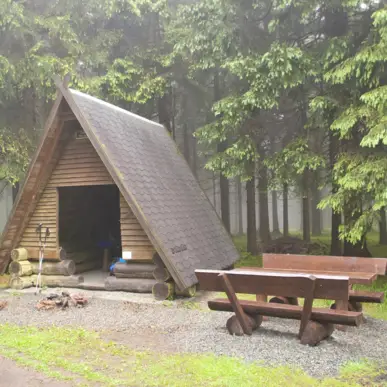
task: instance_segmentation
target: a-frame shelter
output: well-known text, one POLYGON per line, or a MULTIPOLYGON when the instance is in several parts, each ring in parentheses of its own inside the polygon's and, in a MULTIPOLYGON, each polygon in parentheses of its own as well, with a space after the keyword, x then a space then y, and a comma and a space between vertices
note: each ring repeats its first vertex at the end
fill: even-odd
POLYGON ((37 254, 39 243, 35 228, 40 223, 52 230, 46 248, 46 257, 55 256, 62 246, 63 239, 71 240, 81 233, 83 240, 107 231, 118 234, 122 248, 122 254, 137 260, 148 260, 157 253, 181 290, 196 284, 195 269, 222 269, 231 266, 238 258, 238 253, 231 239, 170 135, 163 126, 86 94, 68 88, 63 83, 58 83, 57 98, 48 117, 41 142, 37 149, 2 236, 0 248, 0 273, 5 271, 10 259, 11 249, 25 247, 31 255, 37 254), (100 225, 110 223, 106 219, 115 212, 118 224, 111 225, 112 230, 101 229, 100 225), (112 202, 116 203, 114 208, 109 207, 112 202))

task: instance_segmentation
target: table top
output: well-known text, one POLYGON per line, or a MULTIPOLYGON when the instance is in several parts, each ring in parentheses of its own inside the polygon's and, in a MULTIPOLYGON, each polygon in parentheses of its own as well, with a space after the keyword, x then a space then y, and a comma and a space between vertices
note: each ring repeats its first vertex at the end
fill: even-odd
POLYGON ((241 267, 233 270, 242 271, 249 271, 279 273, 288 273, 309 274, 315 276, 316 278, 320 278, 328 276, 344 277, 348 277, 350 284, 358 284, 369 285, 373 283, 377 278, 377 273, 353 272, 346 272, 314 270, 286 269, 274 269, 270 268, 250 267, 241 267))

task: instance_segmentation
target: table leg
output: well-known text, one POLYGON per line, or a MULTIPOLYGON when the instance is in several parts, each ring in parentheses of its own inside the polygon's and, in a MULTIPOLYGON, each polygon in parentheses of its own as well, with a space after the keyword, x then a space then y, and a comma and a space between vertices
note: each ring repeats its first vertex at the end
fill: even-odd
MULTIPOLYGON (((261 294, 257 294, 256 297, 256 301, 263 302, 267 302, 268 300, 268 299, 267 295, 261 294)), ((266 316, 262 316, 262 321, 268 321, 268 317, 266 316)))
MULTIPOLYGON (((336 310, 343 310, 348 311, 349 307, 348 309, 349 304, 348 301, 342 300, 336 300, 335 302, 336 306, 336 310)), ((335 325, 335 328, 338 330, 342 331, 346 331, 346 326, 342 325, 335 325)))

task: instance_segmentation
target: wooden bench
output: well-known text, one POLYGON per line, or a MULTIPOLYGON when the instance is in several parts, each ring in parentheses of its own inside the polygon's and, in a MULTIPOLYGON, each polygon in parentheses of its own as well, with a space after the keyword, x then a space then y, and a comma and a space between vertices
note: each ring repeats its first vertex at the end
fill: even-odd
POLYGON ((362 321, 362 313, 345 310, 335 310, 324 308, 313 308, 313 299, 335 299, 340 300, 344 303, 348 303, 349 293, 349 277, 329 276, 316 278, 310 275, 279 273, 258 273, 250 271, 229 271, 207 270, 195 270, 201 290, 211 291, 226 292, 228 299, 217 299, 207 302, 210 310, 225 311, 232 311, 236 314, 228 320, 226 325, 230 334, 242 335, 244 334, 251 335, 253 330, 261 325, 263 316, 268 316, 300 320, 299 337, 302 344, 315 345, 323 339, 331 335, 335 324, 354 326, 360 325, 362 321), (303 307, 296 305, 272 304, 262 301, 253 301, 239 300, 236 293, 255 294, 267 294, 305 299, 303 307))
MULTIPOLYGON (((371 282, 379 275, 387 275, 387 259, 381 258, 366 258, 348 257, 326 256, 294 255, 282 254, 263 254, 263 269, 295 271, 300 272, 306 271, 310 273, 317 272, 333 274, 346 275, 350 276, 350 285, 357 284, 370 284, 366 279, 366 274, 371 273, 375 274, 371 282), (351 273, 354 273, 352 282, 351 279, 351 273), (364 273, 364 282, 361 278, 364 273)), ((384 299, 384 293, 350 289, 349 298, 351 308, 355 310, 361 310, 361 303, 365 302, 372 303, 382 303, 384 299)))

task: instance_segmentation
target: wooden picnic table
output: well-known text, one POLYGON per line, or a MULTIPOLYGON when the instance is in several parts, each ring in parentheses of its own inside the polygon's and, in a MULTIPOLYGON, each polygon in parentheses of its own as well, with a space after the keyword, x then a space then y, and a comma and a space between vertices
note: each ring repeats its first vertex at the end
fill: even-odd
POLYGON ((293 269, 275 269, 255 267, 240 267, 233 270, 242 271, 252 271, 266 273, 264 272, 277 273, 287 273, 308 274, 313 275, 317 278, 322 278, 327 276, 344 277, 348 277, 350 285, 358 284, 365 285, 370 285, 377 279, 378 273, 352 272, 347 272, 329 271, 315 270, 293 269))

